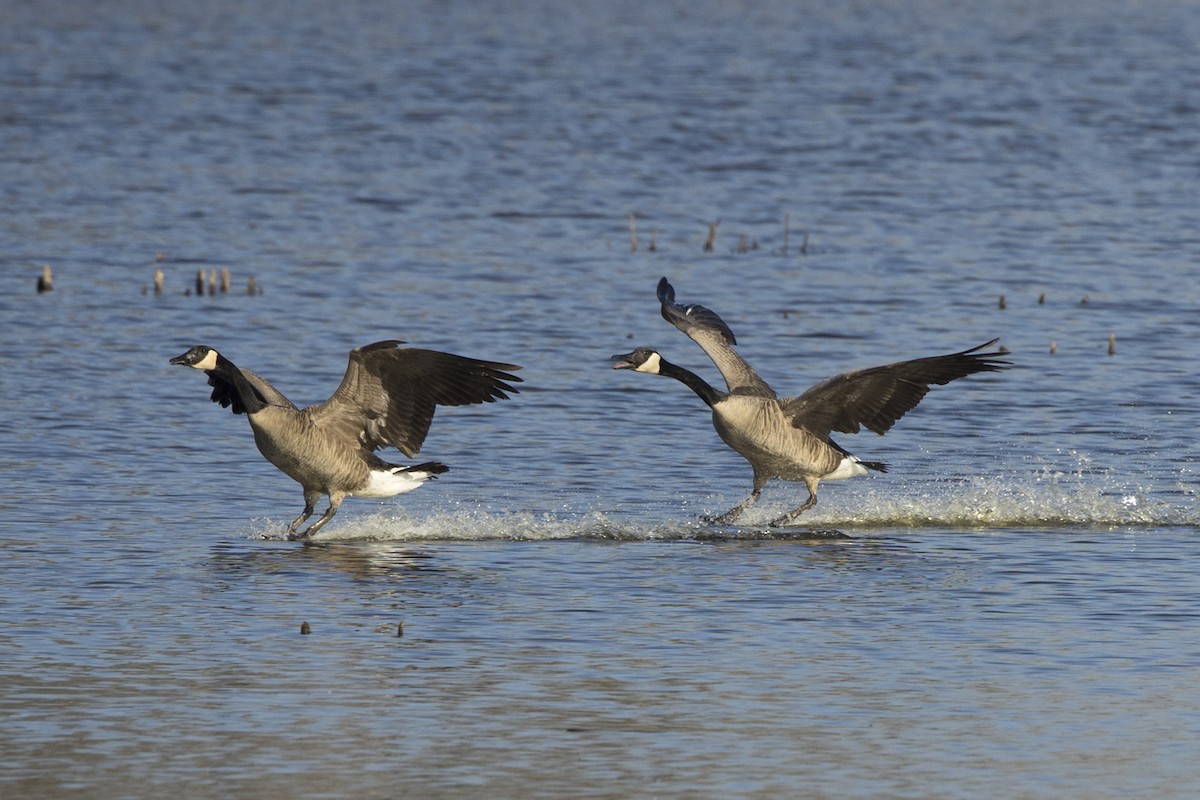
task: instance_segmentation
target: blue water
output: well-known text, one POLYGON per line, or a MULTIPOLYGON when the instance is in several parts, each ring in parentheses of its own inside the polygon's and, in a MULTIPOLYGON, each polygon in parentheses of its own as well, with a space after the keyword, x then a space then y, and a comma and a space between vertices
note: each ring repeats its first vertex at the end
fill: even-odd
POLYGON ((1194 70, 1200 7, 1174 3, 905 3, 901 5, 774 3, 222 3, 11 3, 0 6, 0 532, 0 797, 472 797, 1187 798, 1199 794, 1197 674, 1200 670, 1195 347, 1200 331, 1200 79, 1194 70), (311 545, 279 540, 303 503, 298 487, 259 457, 245 422, 212 404, 202 377, 166 363, 192 344, 211 344, 307 405, 335 388, 351 347, 384 338, 523 365, 521 394, 502 404, 440 411, 420 456, 452 466, 441 479, 393 501, 350 500, 311 545), (963 349, 999 336, 1015 367, 937 388, 887 435, 841 436, 841 444, 893 471, 822 487, 819 505, 788 532, 763 526, 804 499, 802 486, 773 484, 740 528, 707 528, 697 517, 729 508, 750 490, 749 467, 720 443, 700 402, 677 383, 610 369, 608 356, 644 343, 717 381, 701 350, 659 318, 654 285, 668 274, 683 301, 713 306, 737 333, 742 354, 784 395, 843 370, 963 349), (195 296, 196 270, 230 270, 230 292, 195 296), (43 263, 54 268, 54 292, 33 291, 43 263))

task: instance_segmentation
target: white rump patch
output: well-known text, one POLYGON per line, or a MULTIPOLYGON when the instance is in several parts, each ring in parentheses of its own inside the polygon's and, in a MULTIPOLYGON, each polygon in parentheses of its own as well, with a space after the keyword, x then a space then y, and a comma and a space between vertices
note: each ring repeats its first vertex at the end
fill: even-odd
POLYGON ((821 477, 822 480, 840 480, 867 474, 868 469, 861 464, 858 459, 852 456, 845 456, 835 470, 821 477))
MULTIPOLYGON (((431 477, 433 473, 425 471, 394 472, 390 470, 372 470, 368 484, 361 489, 347 494, 354 497, 377 498, 385 498, 409 492, 419 487, 431 477)), ((398 470, 405 469, 401 466, 398 470)))

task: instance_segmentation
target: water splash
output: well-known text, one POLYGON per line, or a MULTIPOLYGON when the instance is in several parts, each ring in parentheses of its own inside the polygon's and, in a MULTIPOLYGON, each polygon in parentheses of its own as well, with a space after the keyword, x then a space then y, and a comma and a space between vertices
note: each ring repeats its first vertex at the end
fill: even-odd
POLYGON ((909 528, 1007 529, 1018 528, 1104 528, 1174 526, 1200 526, 1200 517, 1195 508, 1196 490, 1185 469, 1167 486, 1152 487, 1130 482, 1129 476, 1094 467, 1086 456, 1072 454, 1076 459, 1075 469, 1066 471, 1043 467, 1025 473, 930 482, 916 492, 897 492, 894 487, 877 484, 855 496, 853 509, 827 503, 804 520, 809 524, 852 529, 909 528))
MULTIPOLYGON (((699 507, 681 501, 677 508, 655 506, 653 512, 563 507, 553 511, 501 510, 458 506, 420 516, 400 506, 369 514, 342 514, 313 541, 367 540, 372 541, 541 541, 566 540, 663 541, 688 540, 829 539, 888 530, 950 529, 955 530, 1102 529, 1200 526, 1200 515, 1196 509, 1197 483, 1190 464, 1184 464, 1152 486, 1136 482, 1145 478, 1098 466, 1092 456, 1074 450, 1055 454, 1056 461, 1069 463, 1067 470, 1030 457, 1021 469, 980 476, 923 482, 863 481, 827 487, 819 505, 790 527, 770 528, 769 522, 796 505, 798 490, 778 482, 770 486, 763 500, 733 526, 713 526, 700 521, 702 515, 721 511, 732 500, 725 493, 714 494, 699 507)), ((252 538, 283 539, 286 530, 279 520, 263 520, 250 534, 252 538)))
MULTIPOLYGON (((681 508, 673 519, 649 521, 603 511, 553 512, 454 510, 416 517, 403 510, 342 518, 316 536, 314 541, 541 541, 564 540, 659 541, 690 540, 833 539, 888 530, 940 529, 975 530, 1160 527, 1200 527, 1200 518, 1194 510, 1194 490, 1180 486, 1167 491, 1110 485, 1110 479, 1082 481, 1079 475, 1044 472, 1019 480, 978 479, 932 483, 916 493, 903 493, 881 485, 856 494, 853 508, 845 508, 851 497, 830 498, 804 517, 799 525, 771 529, 766 523, 789 507, 782 498, 763 502, 735 526, 712 526, 699 521, 690 509, 681 508)), ((283 539, 284 529, 278 522, 264 522, 251 536, 266 539, 283 539)))
MULTIPOLYGON (((491 512, 477 509, 437 512, 422 518, 411 515, 401 507, 394 512, 381 512, 365 515, 341 515, 335 522, 312 538, 312 542, 352 540, 390 541, 545 541, 559 539, 629 539, 650 538, 639 527, 615 523, 604 513, 560 514, 513 511, 491 512)), ((263 521, 251 534, 252 538, 271 539, 285 539, 286 529, 278 521, 263 521)))

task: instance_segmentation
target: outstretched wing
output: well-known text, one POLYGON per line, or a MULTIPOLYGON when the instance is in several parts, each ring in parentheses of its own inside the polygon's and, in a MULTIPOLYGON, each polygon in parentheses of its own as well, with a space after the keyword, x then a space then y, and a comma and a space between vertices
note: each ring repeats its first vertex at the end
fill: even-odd
POLYGON ((437 406, 453 406, 493 402, 519 391, 509 383, 522 381, 510 372, 521 369, 516 365, 478 360, 436 351, 399 347, 404 343, 392 339, 351 350, 347 370, 339 387, 328 400, 304 410, 315 425, 359 440, 365 450, 372 451, 388 446, 395 447, 411 458, 419 451, 428 432, 437 406))
MULTIPOLYGON (((232 383, 215 371, 208 371, 208 384, 214 388, 210 399, 223 407, 231 407, 233 414, 245 414, 245 407, 232 383)), ((241 369, 243 375, 251 386, 267 404, 288 408, 296 409, 295 405, 266 379, 251 370, 241 369)))
POLYGON ((663 318, 692 339, 705 351, 724 377, 730 392, 736 391, 772 397, 776 396, 769 385, 758 376, 750 366, 732 347, 737 343, 734 334, 725 322, 710 308, 695 304, 685 306, 676 303, 674 289, 664 276, 658 284, 657 293, 663 318))
POLYGON ((972 374, 1006 369, 1011 362, 997 358, 1001 352, 983 353, 977 352, 995 344, 996 339, 979 346, 957 353, 912 360, 841 374, 817 384, 798 397, 781 399, 780 405, 795 427, 802 428, 824 439, 833 431, 857 433, 862 425, 881 436, 906 413, 918 405, 928 392, 931 385, 942 385, 972 374))

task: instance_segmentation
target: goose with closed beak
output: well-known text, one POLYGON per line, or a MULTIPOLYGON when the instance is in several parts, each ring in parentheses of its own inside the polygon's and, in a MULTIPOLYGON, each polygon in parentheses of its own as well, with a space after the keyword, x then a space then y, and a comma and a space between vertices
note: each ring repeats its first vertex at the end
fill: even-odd
POLYGON ((384 498, 410 492, 449 468, 435 461, 408 466, 390 464, 374 454, 383 447, 395 447, 411 459, 419 451, 428 433, 436 407, 494 402, 518 391, 510 384, 522 380, 511 373, 521 367, 510 364, 477 360, 441 352, 403 347, 402 341, 388 340, 352 349, 343 381, 327 401, 300 409, 266 380, 250 370, 241 369, 211 346, 195 346, 169 362, 203 371, 213 389, 211 400, 248 418, 259 451, 270 462, 302 486, 305 509, 288 527, 288 539, 308 538, 333 518, 345 496, 384 498), (313 513, 320 496, 329 496, 330 506, 318 520, 300 534, 297 530, 313 513))
POLYGON ((691 388, 711 409, 714 427, 723 441, 748 461, 754 472, 750 497, 709 522, 730 523, 757 500, 771 478, 805 483, 810 497, 799 507, 771 521, 772 527, 790 523, 816 504, 818 482, 860 476, 871 470, 887 472, 886 463, 860 460, 832 440, 831 432, 856 433, 863 427, 882 435, 925 397, 931 385, 942 385, 969 375, 1006 369, 1011 363, 981 351, 995 344, 997 339, 957 353, 898 362, 877 367, 842 373, 819 383, 797 397, 780 397, 735 350, 736 338, 727 324, 713 311, 701 305, 677 305, 674 289, 664 276, 657 287, 662 317, 696 342, 712 360, 726 381, 727 391, 716 389, 695 373, 667 361, 655 349, 644 347, 613 357, 613 368, 671 377, 691 388))

